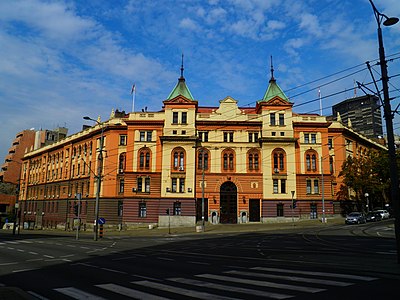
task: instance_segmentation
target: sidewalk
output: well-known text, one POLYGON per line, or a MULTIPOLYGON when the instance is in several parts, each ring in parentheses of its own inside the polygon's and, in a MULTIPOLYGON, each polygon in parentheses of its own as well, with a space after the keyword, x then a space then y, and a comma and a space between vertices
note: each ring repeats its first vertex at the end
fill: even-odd
MULTIPOLYGON (((290 221, 281 222, 259 223, 233 224, 218 224, 214 225, 209 223, 205 223, 205 232, 196 232, 196 226, 186 227, 174 227, 169 229, 168 227, 158 227, 150 229, 147 227, 143 227, 125 230, 120 231, 116 229, 106 228, 103 230, 104 234, 104 238, 121 237, 145 237, 147 236, 152 237, 174 235, 200 235, 227 234, 275 231, 276 230, 287 230, 311 228, 320 228, 327 227, 338 224, 344 224, 344 219, 341 217, 334 217, 332 218, 328 218, 326 223, 322 223, 319 219, 312 220, 306 219, 295 220, 294 222, 290 221)), ((67 231, 59 229, 43 229, 41 230, 20 230, 20 235, 31 234, 74 236, 76 235, 76 231, 67 231)), ((80 237, 86 237, 93 236, 93 231, 90 229, 78 232, 80 237)), ((12 230, 0 230, 0 234, 7 233, 12 234, 12 230)))

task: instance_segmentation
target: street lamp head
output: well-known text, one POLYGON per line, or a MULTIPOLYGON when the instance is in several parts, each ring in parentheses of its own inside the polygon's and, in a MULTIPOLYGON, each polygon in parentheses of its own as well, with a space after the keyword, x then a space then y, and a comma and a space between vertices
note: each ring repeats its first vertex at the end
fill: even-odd
POLYGON ((398 24, 399 18, 395 17, 390 17, 390 18, 385 16, 386 18, 386 19, 383 23, 383 25, 387 26, 391 26, 396 24, 397 22, 398 24))
POLYGON ((86 120, 94 120, 88 116, 84 116, 83 119, 86 120))

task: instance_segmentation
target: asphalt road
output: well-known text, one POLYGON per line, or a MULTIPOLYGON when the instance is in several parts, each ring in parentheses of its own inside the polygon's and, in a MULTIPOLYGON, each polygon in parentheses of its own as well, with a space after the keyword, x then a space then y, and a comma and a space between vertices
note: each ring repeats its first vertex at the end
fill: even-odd
MULTIPOLYGON (((400 267, 396 262, 396 252, 392 220, 376 223, 350 226, 340 225, 322 225, 312 228, 290 227, 284 230, 248 232, 244 233, 224 232, 209 235, 195 234, 182 234, 147 237, 123 236, 109 237, 96 242, 87 234, 77 241, 73 235, 58 235, 25 234, 17 236, 0 234, 0 286, 5 287, 16 286, 35 299, 247 299, 339 299, 362 298, 395 299, 399 294, 400 267)), ((15 299, 15 294, 11 298, 0 288, 0 299, 15 299)))

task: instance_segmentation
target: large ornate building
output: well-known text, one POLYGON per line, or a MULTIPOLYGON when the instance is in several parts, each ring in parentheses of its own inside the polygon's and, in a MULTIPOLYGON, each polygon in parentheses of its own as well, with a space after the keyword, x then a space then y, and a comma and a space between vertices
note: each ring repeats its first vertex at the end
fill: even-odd
POLYGON ((95 197, 99 197, 99 216, 106 220, 106 224, 127 226, 141 224, 158 224, 163 227, 168 220, 174 225, 194 225, 203 217, 211 223, 232 223, 265 222, 298 218, 321 218, 323 211, 328 216, 341 213, 340 205, 335 196, 341 183, 338 177, 344 159, 349 155, 363 155, 370 149, 382 149, 382 146, 364 137, 337 121, 327 121, 326 117, 313 114, 299 114, 292 111, 293 105, 278 85, 272 73, 265 95, 253 107, 239 108, 237 101, 230 97, 220 100, 217 107, 202 107, 193 97, 186 84, 182 69, 178 82, 158 112, 113 113, 109 120, 102 122, 53 144, 25 154, 21 178, 21 221, 25 226, 38 227, 71 227, 76 216, 75 208, 80 202, 80 217, 84 226, 92 226, 95 214, 95 197), (97 179, 101 169, 101 189, 97 195, 97 179), (82 200, 78 201, 76 195, 81 195, 82 200))

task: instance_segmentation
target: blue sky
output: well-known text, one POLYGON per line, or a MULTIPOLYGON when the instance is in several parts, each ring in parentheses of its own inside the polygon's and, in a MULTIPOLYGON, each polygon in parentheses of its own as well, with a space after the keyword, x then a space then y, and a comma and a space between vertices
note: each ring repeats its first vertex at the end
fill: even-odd
MULTIPOLYGON (((0 131, 0 163, 4 159, 16 133, 25 129, 50 129, 60 126, 69 127, 69 133, 78 132, 86 122, 81 118, 86 115, 107 120, 112 109, 132 111, 131 85, 136 83, 135 111, 147 106, 149 111, 158 111, 175 85, 180 74, 181 54, 184 53, 185 78, 194 97, 201 106, 218 106, 220 100, 229 95, 239 101, 239 106, 254 106, 255 102, 263 97, 270 77, 270 58, 272 54, 277 82, 294 104, 294 112, 319 113, 318 93, 319 86, 323 100, 323 115, 329 115, 333 104, 353 96, 354 80, 366 83, 371 82, 371 77, 365 65, 365 61, 371 61, 375 78, 380 78, 379 66, 374 65, 378 56, 376 24, 369 0, 190 0, 52 1, 30 0, 1 0, 0 5, 0 119, 2 123, 0 131)), ((383 29, 386 55, 394 60, 389 62, 390 88, 394 108, 399 102, 400 75, 400 24, 383 29)), ((400 4, 398 0, 375 0, 376 7, 386 15, 400 17, 400 4)), ((396 117, 394 126, 399 132, 400 122, 396 117)), ((363 95, 359 89, 356 95, 363 95)))

